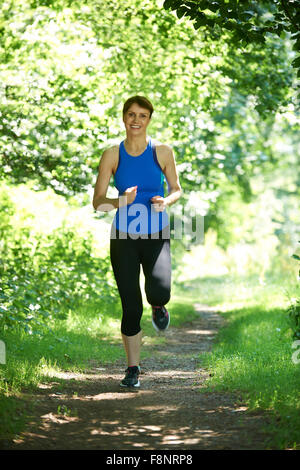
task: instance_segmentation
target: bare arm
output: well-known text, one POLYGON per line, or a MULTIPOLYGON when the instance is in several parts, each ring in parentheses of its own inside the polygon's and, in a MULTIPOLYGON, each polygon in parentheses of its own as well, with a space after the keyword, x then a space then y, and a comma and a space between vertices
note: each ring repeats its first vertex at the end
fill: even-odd
POLYGON ((169 187, 169 193, 167 197, 163 198, 159 196, 155 196, 151 199, 155 205, 156 210, 160 211, 165 209, 165 207, 174 204, 180 197, 182 192, 180 184, 173 150, 169 146, 165 145, 158 146, 159 158, 163 164, 162 168, 167 180, 169 187))
POLYGON ((93 201, 93 205, 94 209, 105 212, 118 208, 118 198, 106 198, 107 190, 109 185, 110 179, 113 173, 114 166, 116 163, 114 147, 104 151, 100 161, 98 175, 94 190, 93 201))
POLYGON ((107 212, 124 206, 133 202, 136 196, 136 187, 127 188, 123 195, 117 198, 109 198, 106 196, 110 180, 118 163, 118 151, 115 146, 109 149, 104 151, 100 161, 98 177, 95 186, 93 200, 93 208, 98 211, 107 212))
POLYGON ((169 149, 166 160, 166 164, 164 173, 168 182, 169 186, 169 193, 165 200, 168 206, 174 203, 180 198, 182 190, 180 185, 179 178, 175 162, 174 154, 172 149, 169 149))

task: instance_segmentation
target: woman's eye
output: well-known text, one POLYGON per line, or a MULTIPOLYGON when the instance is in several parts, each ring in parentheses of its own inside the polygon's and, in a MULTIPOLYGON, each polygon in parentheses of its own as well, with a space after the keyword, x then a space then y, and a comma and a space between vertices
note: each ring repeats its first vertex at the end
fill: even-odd
MULTIPOLYGON (((128 113, 128 116, 130 117, 134 117, 137 116, 133 113, 128 113)), ((139 117, 144 119, 145 118, 148 116, 144 114, 141 114, 139 117)))

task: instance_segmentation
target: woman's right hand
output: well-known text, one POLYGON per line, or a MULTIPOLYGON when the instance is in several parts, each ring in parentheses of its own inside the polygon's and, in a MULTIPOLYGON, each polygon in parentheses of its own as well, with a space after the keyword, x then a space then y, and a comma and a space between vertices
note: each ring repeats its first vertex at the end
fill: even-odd
POLYGON ((122 195, 121 197, 120 195, 120 207, 131 204, 133 203, 136 197, 137 191, 137 186, 135 186, 133 187, 127 188, 122 195))

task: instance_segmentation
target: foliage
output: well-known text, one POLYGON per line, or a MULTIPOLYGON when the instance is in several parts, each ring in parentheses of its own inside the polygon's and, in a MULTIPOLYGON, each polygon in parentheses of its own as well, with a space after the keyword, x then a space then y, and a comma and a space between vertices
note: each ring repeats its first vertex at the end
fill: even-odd
POLYGON ((147 95, 155 104, 155 113, 150 132, 163 141, 172 142, 178 161, 182 166, 182 187, 189 192, 194 186, 212 190, 218 185, 220 177, 230 175, 238 185, 245 186, 253 168, 265 165, 259 155, 252 160, 248 158, 246 167, 240 170, 245 158, 256 153, 256 144, 249 139, 242 149, 239 142, 247 136, 249 120, 253 122, 251 130, 259 142, 263 142, 275 112, 290 103, 293 76, 289 62, 290 45, 288 40, 267 38, 264 44, 250 44, 246 50, 229 41, 230 36, 219 37, 195 30, 191 21, 180 19, 150 0, 111 0, 109 9, 103 1, 67 1, 6 0, 1 6, 0 65, 1 100, 0 111, 2 118, 0 129, 0 175, 15 183, 34 180, 37 188, 51 187, 59 194, 70 195, 85 192, 94 181, 100 154, 105 147, 120 140, 122 135, 121 108, 124 99, 133 94, 140 93, 147 95), (213 145, 220 134, 229 137, 222 168, 218 156, 223 153, 213 145), (240 129, 235 135, 235 126, 240 129))
MULTIPOLYGON (((285 33, 290 33, 294 41, 293 49, 299 53, 300 49, 300 33, 299 29, 300 19, 300 0, 294 0, 257 1, 253 0, 242 1, 210 0, 164 0, 164 8, 175 10, 179 18, 186 16, 193 20, 195 29, 204 28, 215 38, 221 37, 225 31, 230 33, 230 40, 234 43, 237 48, 240 45, 247 46, 250 44, 265 44, 267 38, 270 33, 279 37, 285 36, 285 33)), ((298 78, 300 75, 300 57, 299 55, 293 60, 292 64, 298 72, 298 78)))
POLYGON ((108 257, 99 258, 94 255, 92 235, 87 232, 84 237, 77 233, 75 228, 62 224, 48 233, 42 233, 37 229, 38 219, 34 218, 33 213, 25 213, 15 205, 9 196, 7 186, 2 186, 0 197, 1 214, 0 223, 0 235, 1 239, 0 250, 0 302, 0 325, 2 329, 19 327, 30 334, 44 335, 53 325, 55 321, 66 317, 69 310, 73 309, 82 302, 95 296, 105 302, 108 309, 116 300, 116 291, 109 277, 110 267, 108 257))
POLYGON ((295 299, 289 306, 287 310, 289 322, 291 327, 293 331, 294 338, 299 339, 300 339, 300 299, 295 299))
MULTIPOLYGON (((296 254, 293 254, 292 257, 297 260, 300 261, 300 256, 296 254)), ((300 275, 300 270, 299 272, 299 277, 300 275)))
MULTIPOLYGON (((293 332, 294 338, 299 339, 300 339, 300 296, 298 293, 298 299, 297 297, 293 298, 289 306, 288 307, 287 311, 289 322, 293 332)), ((293 254, 292 257, 298 261, 300 261, 300 256, 296 254, 293 254)), ((298 281, 300 281, 300 271, 299 269, 298 277, 298 281)))

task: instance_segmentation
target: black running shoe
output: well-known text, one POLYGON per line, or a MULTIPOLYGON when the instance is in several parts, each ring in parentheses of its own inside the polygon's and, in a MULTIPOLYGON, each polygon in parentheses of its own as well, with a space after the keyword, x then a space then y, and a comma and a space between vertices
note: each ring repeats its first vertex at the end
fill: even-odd
POLYGON ((134 367, 129 367, 125 370, 126 374, 123 380, 121 381, 120 386, 125 387, 140 387, 139 375, 140 373, 140 367, 138 366, 132 366, 134 367))
POLYGON ((169 325, 170 321, 170 316, 167 310, 164 306, 152 306, 152 323, 156 331, 163 331, 167 329, 169 325))

